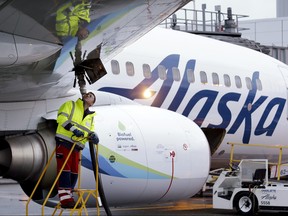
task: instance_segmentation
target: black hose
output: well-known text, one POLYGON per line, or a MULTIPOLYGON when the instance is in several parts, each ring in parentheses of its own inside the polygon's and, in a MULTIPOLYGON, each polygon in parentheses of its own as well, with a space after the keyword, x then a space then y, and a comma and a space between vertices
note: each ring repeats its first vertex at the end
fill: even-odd
MULTIPOLYGON (((105 195, 103 188, 101 177, 102 176, 98 175, 98 190, 101 201, 107 215, 108 216, 112 216, 112 214, 109 208, 105 195)), ((95 180, 96 181, 97 181, 96 172, 96 160, 95 147, 93 143, 91 142, 89 142, 89 146, 91 159, 93 169, 95 180)), ((97 161, 98 163, 98 159, 97 157, 97 161)))

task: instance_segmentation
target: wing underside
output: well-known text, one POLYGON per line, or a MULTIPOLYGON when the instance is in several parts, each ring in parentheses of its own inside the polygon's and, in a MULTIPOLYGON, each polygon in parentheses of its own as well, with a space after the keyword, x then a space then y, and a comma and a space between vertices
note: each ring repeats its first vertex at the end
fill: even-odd
POLYGON ((13 0, 0 0, 0 45, 1 49, 0 56, 0 101, 11 101, 34 100, 49 98, 53 98, 65 95, 69 89, 73 87, 74 73, 69 72, 73 67, 73 62, 71 59, 71 52, 75 58, 75 50, 81 39, 81 55, 91 59, 100 57, 104 63, 124 47, 136 40, 157 25, 180 7, 183 6, 190 1, 184 0, 156 0, 152 1, 146 0, 97 0, 93 1, 83 0, 13 0), (80 39, 79 31, 73 33, 73 29, 76 22, 78 30, 84 26, 88 33, 80 39), (101 46, 101 53, 96 56, 94 54, 98 46, 101 46), (79 22, 74 18, 77 12, 81 18, 79 22), (65 35, 65 32, 68 27, 71 34, 65 35))

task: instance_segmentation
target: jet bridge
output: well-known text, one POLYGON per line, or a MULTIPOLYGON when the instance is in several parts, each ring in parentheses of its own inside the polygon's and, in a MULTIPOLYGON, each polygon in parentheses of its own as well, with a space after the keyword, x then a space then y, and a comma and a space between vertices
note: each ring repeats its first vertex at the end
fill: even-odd
POLYGON ((246 47, 267 54, 271 53, 269 47, 262 45, 258 42, 241 37, 241 31, 246 29, 239 27, 239 20, 250 16, 245 15, 233 14, 232 12, 232 8, 227 8, 227 13, 221 11, 221 6, 219 5, 215 6, 215 11, 206 11, 206 4, 202 4, 202 10, 190 9, 185 8, 181 9, 164 21, 161 25, 167 28, 171 28, 175 30, 196 34, 227 42, 246 47))

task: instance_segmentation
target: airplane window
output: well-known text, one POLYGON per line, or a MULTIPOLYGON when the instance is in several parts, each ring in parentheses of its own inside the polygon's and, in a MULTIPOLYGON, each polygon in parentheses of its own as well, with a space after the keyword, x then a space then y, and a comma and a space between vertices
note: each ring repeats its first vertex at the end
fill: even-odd
POLYGON ((200 75, 201 83, 206 84, 208 83, 207 76, 206 72, 202 71, 200 71, 200 75))
POLYGON ((174 67, 172 69, 173 79, 176 81, 180 81, 181 77, 180 79, 180 72, 178 68, 174 67))
POLYGON ((118 75, 120 73, 120 69, 119 62, 116 60, 112 60, 111 63, 111 69, 113 74, 118 75))
POLYGON ((231 85, 231 83, 230 76, 226 74, 224 74, 223 78, 224 76, 224 83, 226 87, 230 87, 231 85))
POLYGON ((256 85, 258 90, 261 91, 262 89, 262 83, 260 79, 258 79, 260 78, 256 79, 256 85))
POLYGON ((213 85, 219 85, 219 77, 217 73, 212 73, 212 79, 213 85))
POLYGON ((235 83, 237 88, 242 88, 242 84, 241 79, 239 76, 235 76, 235 83))
POLYGON ((250 78, 248 77, 245 78, 246 82, 246 85, 249 90, 252 90, 252 82, 250 78))
POLYGON ((149 79, 150 77, 151 79, 151 69, 149 65, 148 64, 144 64, 142 65, 143 71, 143 73, 144 77, 149 79))
POLYGON ((131 62, 126 62, 126 71, 128 76, 134 76, 135 72, 133 63, 131 62))
POLYGON ((193 69, 187 69, 187 78, 189 83, 194 83, 195 82, 195 78, 193 69))
POLYGON ((166 80, 167 76, 166 71, 166 67, 162 65, 159 65, 158 68, 158 75, 161 80, 166 80))

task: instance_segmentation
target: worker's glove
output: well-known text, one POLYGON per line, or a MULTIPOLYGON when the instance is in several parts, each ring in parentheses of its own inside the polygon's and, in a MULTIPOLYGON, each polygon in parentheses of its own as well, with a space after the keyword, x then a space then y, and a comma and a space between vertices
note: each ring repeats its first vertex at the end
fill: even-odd
POLYGON ((84 135, 85 134, 81 131, 77 129, 75 129, 74 131, 73 129, 73 134, 77 137, 83 137, 84 135))
POLYGON ((99 143, 99 139, 96 133, 93 132, 89 134, 89 141, 90 141, 94 144, 98 144, 99 143))
POLYGON ((71 130, 75 136, 78 137, 83 137, 84 135, 84 133, 76 128, 77 127, 73 126, 70 128, 70 132, 71 130))

